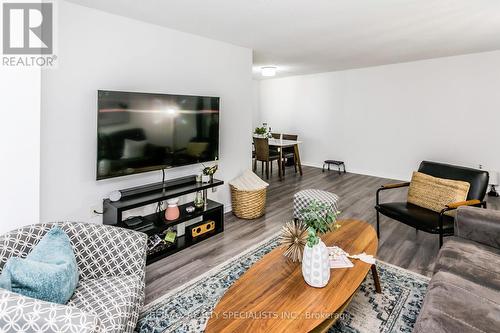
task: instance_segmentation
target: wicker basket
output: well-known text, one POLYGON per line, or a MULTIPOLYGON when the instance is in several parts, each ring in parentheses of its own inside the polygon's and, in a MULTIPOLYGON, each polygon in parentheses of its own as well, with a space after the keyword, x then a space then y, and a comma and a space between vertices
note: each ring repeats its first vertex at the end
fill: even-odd
POLYGON ((244 219, 255 219, 264 215, 265 211, 267 191, 267 187, 259 190, 247 191, 238 190, 234 186, 230 185, 232 206, 232 212, 238 217, 244 219))

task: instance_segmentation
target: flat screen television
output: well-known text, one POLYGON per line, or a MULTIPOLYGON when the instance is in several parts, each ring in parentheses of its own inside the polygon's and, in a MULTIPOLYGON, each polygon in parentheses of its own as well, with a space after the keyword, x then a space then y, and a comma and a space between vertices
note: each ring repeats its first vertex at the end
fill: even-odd
POLYGON ((97 180, 198 163, 216 160, 218 156, 219 146, 219 98, 215 97, 110 91, 98 90, 97 159, 97 180))

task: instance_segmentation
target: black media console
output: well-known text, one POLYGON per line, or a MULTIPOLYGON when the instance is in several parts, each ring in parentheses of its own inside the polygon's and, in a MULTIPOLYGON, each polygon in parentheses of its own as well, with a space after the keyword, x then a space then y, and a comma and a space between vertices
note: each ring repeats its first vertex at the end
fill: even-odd
POLYGON ((139 231, 146 233, 152 239, 157 235, 163 239, 167 230, 175 228, 181 223, 197 218, 202 217, 202 221, 186 227, 185 234, 177 237, 174 243, 165 242, 154 248, 154 251, 148 251, 147 262, 148 264, 170 255, 223 231, 224 227, 224 204, 207 199, 207 189, 223 185, 223 181, 215 179, 208 183, 202 183, 196 182, 196 176, 189 176, 176 179, 121 191, 123 197, 118 201, 113 202, 106 198, 103 203, 103 223, 139 231), (164 217, 164 210, 129 220, 122 220, 123 212, 151 204, 162 202, 168 199, 198 192, 202 191, 206 202, 205 206, 189 214, 185 207, 194 206, 193 201, 179 206, 180 215, 178 219, 168 222, 164 217), (209 221, 215 221, 215 229, 202 235, 192 237, 191 229, 209 221))

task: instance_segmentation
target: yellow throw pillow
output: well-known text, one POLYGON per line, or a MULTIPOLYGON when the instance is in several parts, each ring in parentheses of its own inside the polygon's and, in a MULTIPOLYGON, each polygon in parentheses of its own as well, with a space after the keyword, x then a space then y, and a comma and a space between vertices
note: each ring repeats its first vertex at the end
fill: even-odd
MULTIPOLYGON (((412 179, 409 188, 407 202, 436 212, 440 212, 449 204, 466 200, 470 186, 469 182, 452 180, 434 177, 420 172, 413 172, 412 179)), ((446 215, 454 216, 453 212, 447 212, 446 215)))

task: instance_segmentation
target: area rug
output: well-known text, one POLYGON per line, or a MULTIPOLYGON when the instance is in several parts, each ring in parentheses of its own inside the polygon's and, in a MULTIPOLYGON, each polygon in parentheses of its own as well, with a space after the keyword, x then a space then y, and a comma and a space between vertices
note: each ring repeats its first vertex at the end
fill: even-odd
MULTIPOLYGON (((280 244, 276 237, 259 244, 240 255, 214 268, 205 274, 161 297, 144 308, 136 328, 136 332, 145 333, 176 332, 202 332, 211 313, 218 301, 229 287, 253 264, 280 244)), ((375 293, 371 272, 367 277, 349 305, 334 326, 330 329, 328 333, 350 332, 370 333, 375 332, 412 332, 415 321, 419 313, 428 284, 429 278, 383 262, 378 261, 377 266, 382 286, 382 294, 375 293)))

